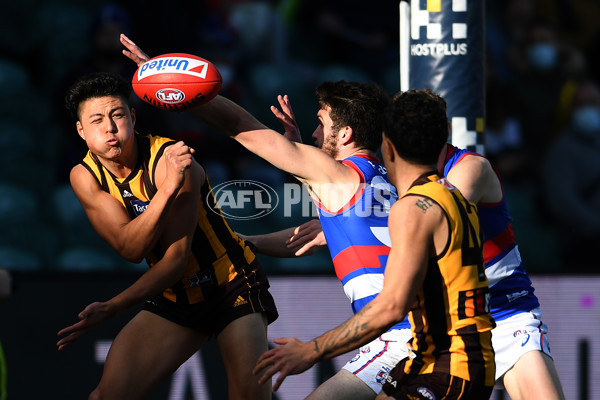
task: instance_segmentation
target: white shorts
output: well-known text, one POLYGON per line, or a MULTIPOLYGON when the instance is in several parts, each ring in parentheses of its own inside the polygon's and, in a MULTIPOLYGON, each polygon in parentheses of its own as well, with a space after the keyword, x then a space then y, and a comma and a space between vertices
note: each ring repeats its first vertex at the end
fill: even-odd
POLYGON ((343 369, 347 370, 352 373, 364 382, 377 394, 381 392, 385 379, 391 370, 400 361, 408 356, 408 348, 407 343, 411 337, 411 329, 396 329, 389 331, 366 345, 361 347, 358 354, 354 358, 344 365, 343 369))
POLYGON ((548 329, 546 324, 541 321, 541 310, 539 307, 527 312, 521 313, 500 321, 496 321, 496 326, 492 331, 492 344, 495 352, 496 372, 496 388, 503 388, 502 380, 498 381, 508 370, 512 368, 521 356, 530 351, 542 351, 551 356, 547 335, 548 329))

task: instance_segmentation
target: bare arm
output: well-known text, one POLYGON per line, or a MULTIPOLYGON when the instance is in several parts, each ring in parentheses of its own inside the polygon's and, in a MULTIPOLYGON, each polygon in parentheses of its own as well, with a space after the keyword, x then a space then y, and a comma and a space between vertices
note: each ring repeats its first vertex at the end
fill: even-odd
MULTIPOLYGON (((320 149, 300 143, 291 141, 277 132, 268 128, 239 105, 221 96, 217 96, 210 101, 191 110, 197 116, 216 130, 228 136, 233 138, 250 151, 282 170, 287 172, 308 183, 346 183, 350 182, 358 184, 358 178, 352 169, 341 164, 320 149)), ((123 50, 123 54, 139 66, 150 57, 125 35, 121 35, 121 42, 128 50, 123 50)), ((282 106, 285 114, 287 108, 282 106)))
POLYGON ((303 372, 320 360, 334 357, 364 345, 386 331, 391 326, 405 317, 416 295, 417 290, 422 285, 427 268, 428 259, 435 251, 433 236, 442 218, 439 207, 432 207, 426 212, 416 205, 417 197, 410 196, 397 201, 392 208, 389 218, 392 246, 385 273, 383 289, 377 297, 347 321, 310 342, 305 343, 295 338, 280 338, 273 341, 280 346, 266 352, 260 357, 254 370, 255 375, 264 370, 259 382, 264 383, 276 373, 281 372, 272 388, 277 391, 286 376, 303 372))
POLYGON ((253 244, 259 253, 272 257, 285 258, 295 257, 294 251, 288 248, 287 244, 291 235, 293 234, 294 226, 280 231, 257 235, 245 235, 237 233, 244 240, 253 244))
POLYGON ((430 208, 425 212, 416 204, 420 197, 410 196, 401 199, 392 206, 388 222, 392 244, 386 267, 383 289, 377 297, 340 327, 326 333, 313 341, 319 355, 319 359, 331 358, 364 345, 383 333, 395 323, 400 321, 406 316, 426 273, 428 260, 435 252, 433 236, 441 217, 441 210, 435 206, 430 208))
POLYGON ((259 252, 269 256, 286 258, 312 255, 320 249, 327 246, 321 227, 320 223, 318 219, 313 219, 299 226, 289 228, 279 231, 261 235, 246 235, 238 234, 241 238, 254 244, 259 252))
MULTIPOLYGON (((140 262, 154 246, 161 235, 167 223, 167 216, 180 187, 184 184, 185 172, 191 165, 194 151, 187 146, 182 141, 167 148, 157 167, 156 182, 158 190, 147 209, 139 216, 132 220, 122 204, 110 195, 102 190, 92 175, 81 164, 74 167, 71 173, 71 183, 74 191, 80 201, 97 233, 108 243, 124 258, 133 262, 140 262)), ((204 180, 204 171, 200 168, 197 179, 204 180)))
POLYGON ((501 201, 503 197, 501 185, 499 180, 489 161, 483 157, 471 155, 468 155, 448 171, 447 178, 454 186, 458 188, 465 198, 472 202, 477 203, 481 202, 492 203, 501 201))
POLYGON ((192 112, 212 127, 237 141, 250 151, 274 165, 274 166, 295 176, 301 180, 310 183, 340 183, 353 181, 355 173, 352 169, 338 162, 324 151, 313 146, 291 141, 277 132, 265 126, 239 105, 224 97, 218 96, 207 103, 194 108, 192 112))
POLYGON ((129 287, 108 301, 102 302, 95 302, 87 306, 83 311, 78 314, 79 322, 65 328, 58 332, 60 339, 57 343, 58 349, 61 350, 103 321, 114 316, 127 309, 161 292, 181 279, 187 264, 193 236, 197 223, 201 181, 199 179, 204 173, 199 165, 194 162, 187 173, 188 178, 179 192, 167 217, 167 221, 160 239, 161 246, 166 249, 164 256, 129 287))
POLYGON ((146 272, 131 286, 111 300, 117 307, 118 311, 124 310, 157 294, 176 283, 183 275, 187 264, 193 237, 197 224, 200 199, 200 189, 203 181, 199 179, 205 175, 200 165, 194 162, 189 172, 189 178, 184 186, 180 191, 167 217, 167 221, 163 234, 159 240, 161 247, 166 249, 164 256, 146 272))

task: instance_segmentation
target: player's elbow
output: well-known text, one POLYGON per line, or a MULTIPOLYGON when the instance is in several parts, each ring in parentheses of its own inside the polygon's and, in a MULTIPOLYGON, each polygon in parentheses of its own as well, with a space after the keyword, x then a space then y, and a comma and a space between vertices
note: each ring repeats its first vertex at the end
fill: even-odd
POLYGON ((406 316, 408 312, 408 307, 406 302, 394 299, 390 301, 384 301, 382 309, 379 314, 380 314, 381 324, 390 327, 399 322, 403 320, 406 316))
POLYGON ((145 258, 143 257, 135 256, 131 256, 120 254, 122 258, 128 262, 135 264, 138 264, 142 262, 145 258))
POLYGON ((406 314, 402 309, 398 308, 391 308, 384 313, 382 313, 382 319, 381 324, 388 328, 402 321, 406 315, 406 314))
POLYGON ((129 246, 123 246, 115 249, 119 255, 127 261, 136 264, 142 262, 145 258, 146 252, 140 250, 140 249, 129 246))
POLYGON ((141 256, 137 256, 135 257, 126 257, 125 259, 129 262, 136 264, 138 264, 145 260, 145 257, 141 256))

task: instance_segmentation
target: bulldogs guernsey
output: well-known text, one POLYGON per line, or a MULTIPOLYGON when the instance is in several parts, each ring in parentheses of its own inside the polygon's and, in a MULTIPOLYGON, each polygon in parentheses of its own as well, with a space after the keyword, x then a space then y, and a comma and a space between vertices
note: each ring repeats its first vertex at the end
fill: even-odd
MULTIPOLYGON (((502 320, 519 313, 529 311, 540 306, 537 297, 533 294, 534 290, 532 283, 523 265, 513 231, 511 218, 504 198, 498 203, 478 203, 478 213, 484 236, 484 258, 486 275, 489 282, 491 297, 491 313, 496 321, 502 320)), ((482 156, 479 154, 458 148, 448 143, 448 151, 444 168, 443 175, 446 176, 452 167, 461 161, 464 156, 469 155, 482 156)))
MULTIPOLYGON (((321 224, 331 255, 336 274, 342 283, 346 296, 350 299, 353 312, 356 313, 375 297, 382 290, 384 272, 391 244, 388 228, 388 217, 391 206, 397 199, 396 188, 389 183, 385 166, 375 157, 356 155, 344 159, 342 163, 356 170, 360 176, 361 183, 354 197, 340 211, 327 210, 315 200, 320 217, 321 224)), ((411 328, 406 317, 402 322, 395 325, 392 329, 411 328)))

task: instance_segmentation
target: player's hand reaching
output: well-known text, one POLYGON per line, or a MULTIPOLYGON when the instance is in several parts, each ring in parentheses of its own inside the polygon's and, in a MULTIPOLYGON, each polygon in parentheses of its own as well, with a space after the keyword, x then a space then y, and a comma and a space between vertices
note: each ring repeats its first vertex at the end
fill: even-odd
POLYGON ((260 356, 253 371, 253 375, 260 375, 259 384, 263 384, 273 377, 279 371, 279 375, 273 385, 273 391, 277 391, 287 376, 301 373, 312 367, 316 362, 316 358, 310 356, 314 354, 312 342, 303 342, 296 338, 280 338, 274 339, 274 343, 280 346, 267 351, 260 356))
POLYGON ((295 256, 306 256, 311 255, 318 251, 321 248, 327 246, 327 242, 323 233, 319 219, 313 219, 295 228, 293 232, 286 243, 287 247, 293 251, 295 256))
POLYGON ((287 94, 283 96, 279 95, 277 98, 281 108, 281 110, 274 106, 271 106, 271 110, 273 114, 277 117, 283 126, 285 131, 284 136, 290 141, 302 143, 302 140, 298 125, 295 119, 295 117, 287 94))
POLYGON ((121 43, 129 50, 124 50, 122 51, 124 55, 136 63, 139 68, 142 64, 151 58, 144 52, 132 41, 125 35, 121 33, 120 38, 121 43))
POLYGON ((61 350, 78 339, 94 327, 103 321, 112 317, 116 314, 116 305, 110 301, 108 302, 95 302, 87 306, 83 311, 78 314, 80 321, 59 331, 57 334, 61 338, 57 343, 58 350, 61 350))

